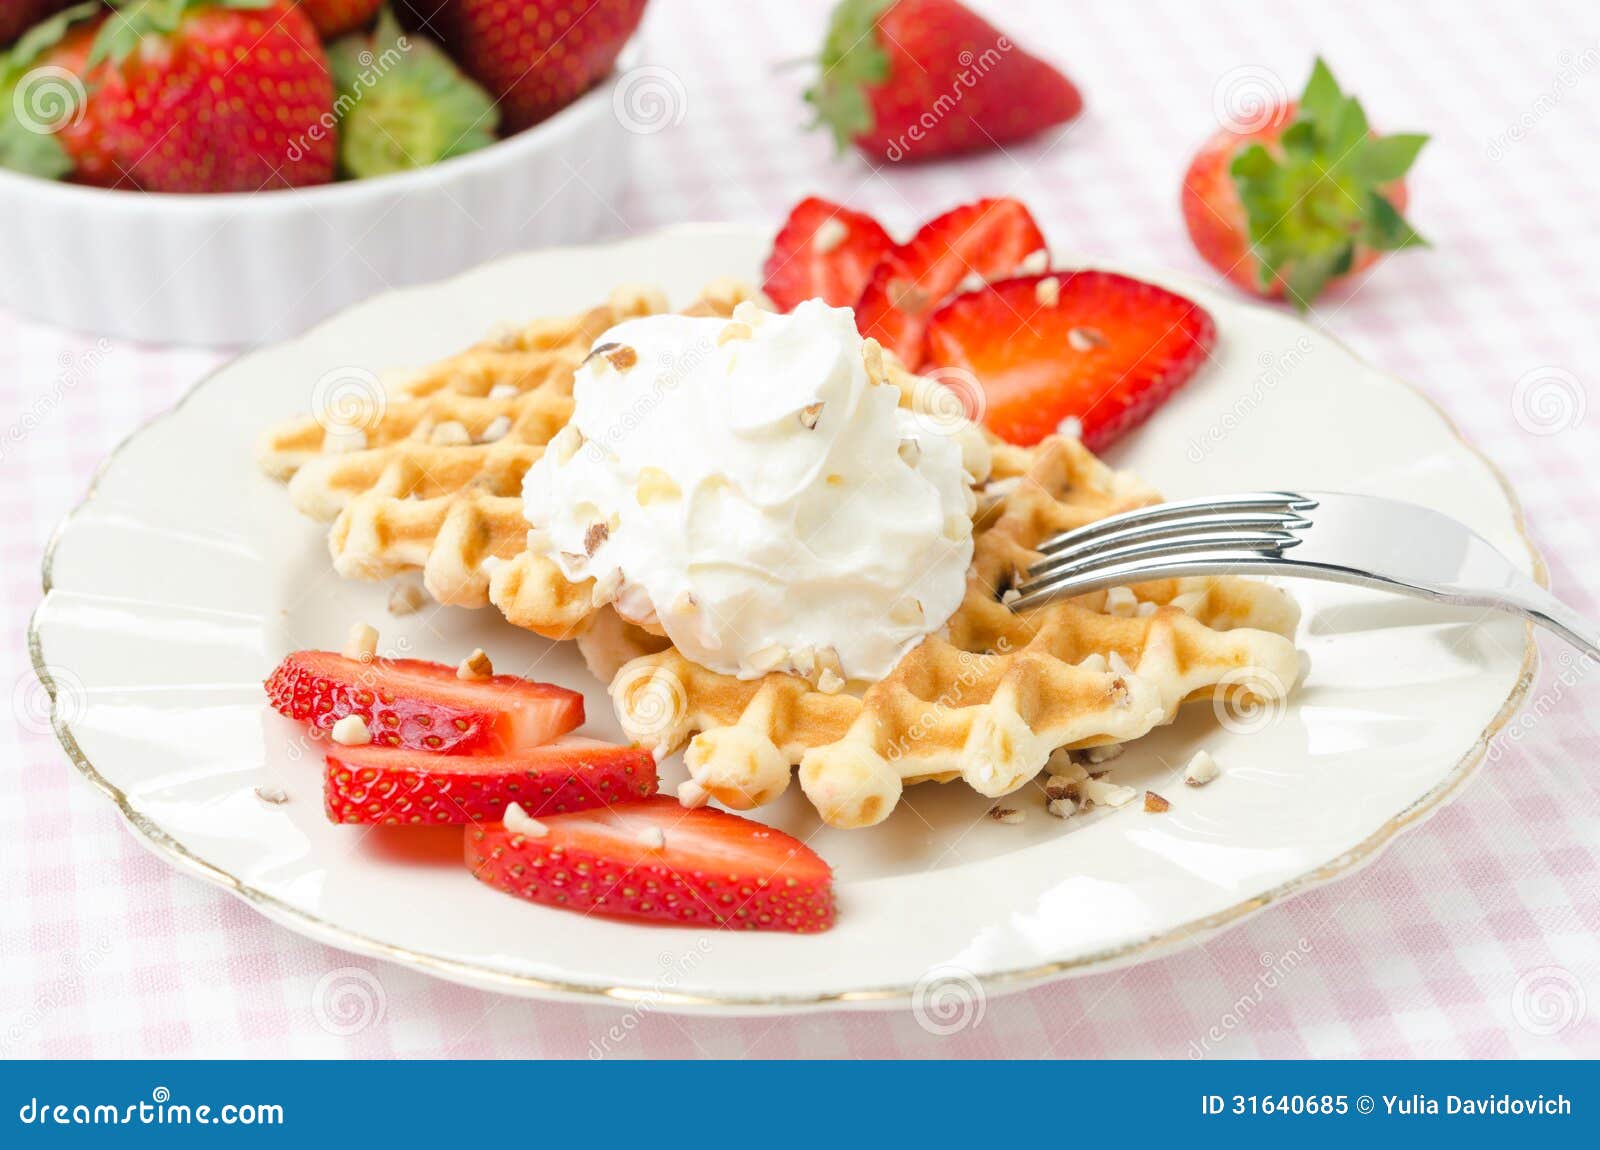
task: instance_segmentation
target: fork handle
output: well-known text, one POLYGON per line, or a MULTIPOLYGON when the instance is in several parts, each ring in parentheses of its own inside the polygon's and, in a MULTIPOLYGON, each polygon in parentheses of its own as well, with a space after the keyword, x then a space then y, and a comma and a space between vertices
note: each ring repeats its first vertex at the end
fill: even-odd
POLYGON ((1600 628, 1545 590, 1530 581, 1525 581, 1509 595, 1483 599, 1485 606, 1504 606, 1508 603, 1522 615, 1554 632, 1574 646, 1586 652, 1590 658, 1600 660, 1600 628))

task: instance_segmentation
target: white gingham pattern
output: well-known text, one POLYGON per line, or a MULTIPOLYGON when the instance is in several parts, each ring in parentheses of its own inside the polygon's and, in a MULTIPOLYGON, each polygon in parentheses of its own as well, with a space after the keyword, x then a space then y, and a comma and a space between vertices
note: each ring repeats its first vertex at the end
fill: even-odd
MULTIPOLYGON (((106 803, 80 782, 43 726, 23 641, 48 532, 81 497, 94 466, 134 425, 169 405, 219 358, 208 353, 105 343, 0 315, 0 618, 15 721, 0 726, 0 1054, 60 1056, 588 1056, 593 1042, 626 1057, 1600 1055, 1600 681, 1549 641, 1528 714, 1456 801, 1355 876, 1270 910, 1200 948, 1135 968, 990 1001, 952 1036, 933 1036, 908 1011, 748 1020, 680 1019, 644 1010, 541 1004, 467 990, 305 941, 143 852, 106 803)), ((1582 412, 1600 393, 1600 160, 1600 11, 1580 0, 1515 4, 1261 3, 1060 4, 1057 0, 981 4, 1020 42, 1062 62, 1086 92, 1088 115, 1058 139, 952 164, 880 173, 802 129, 804 72, 775 67, 820 40, 826 3, 654 0, 643 34, 657 92, 672 104, 637 141, 634 190, 615 212, 631 231, 688 219, 742 219, 774 226, 792 201, 813 190, 873 209, 895 230, 976 194, 1016 194, 1031 205, 1057 249, 1207 274, 1184 236, 1176 201, 1184 163, 1238 83, 1298 88, 1318 50, 1383 127, 1433 132, 1412 182, 1412 218, 1435 249, 1390 260, 1358 288, 1325 301, 1315 318, 1370 360, 1423 387, 1504 470, 1520 495, 1560 595, 1600 616, 1600 412, 1582 412)))

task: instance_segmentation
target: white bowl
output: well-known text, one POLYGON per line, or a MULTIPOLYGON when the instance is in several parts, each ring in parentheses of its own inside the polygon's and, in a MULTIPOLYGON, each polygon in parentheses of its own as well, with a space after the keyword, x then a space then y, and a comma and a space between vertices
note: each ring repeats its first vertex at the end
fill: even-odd
MULTIPOLYGON (((226 346, 280 339, 295 334, 347 304, 394 287, 439 279, 506 252, 556 242, 569 243, 595 236, 616 219, 613 204, 624 186, 631 133, 613 112, 613 79, 608 79, 542 124, 473 153, 423 169, 374 179, 251 194, 177 195, 93 188, 44 180, 0 169, 0 304, 40 320, 103 335, 155 342, 226 346)), ((631 50, 617 64, 626 71, 631 50)))

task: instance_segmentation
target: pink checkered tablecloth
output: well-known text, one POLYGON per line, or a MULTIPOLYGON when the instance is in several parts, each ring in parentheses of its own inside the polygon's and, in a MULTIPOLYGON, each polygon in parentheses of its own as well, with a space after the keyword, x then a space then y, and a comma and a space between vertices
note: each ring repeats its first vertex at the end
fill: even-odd
MULTIPOLYGON (((1060 60, 1085 90, 1090 113, 1061 138, 951 165, 877 172, 802 129, 804 71, 776 67, 820 40, 826 1, 654 0, 644 31, 646 64, 668 70, 683 117, 637 140, 635 190, 614 208, 619 233, 685 220, 777 221, 794 199, 813 191, 868 207, 896 229, 977 194, 1016 194, 1032 206, 1058 250, 1205 273, 1182 231, 1176 192, 1189 151, 1213 126, 1219 104, 1261 85, 1295 92, 1318 51, 1384 126, 1433 132, 1414 179, 1411 216, 1435 248, 1391 261, 1360 287, 1324 303, 1313 319, 1437 400, 1506 473, 1521 498, 1559 595, 1600 616, 1600 414, 1583 410, 1600 385, 1600 10, 1586 0, 1452 3, 1075 3, 1035 0, 978 3, 1021 43, 1060 60)), ((1354 876, 1271 909, 1200 948, 1121 972, 1078 979, 988 1002, 977 1023, 945 1038, 926 1033, 909 1011, 741 1021, 637 1014, 613 1055, 650 1057, 1211 1056, 1600 1056, 1600 677, 1549 642, 1528 708, 1461 796, 1354 876)), ((39 557, 53 526, 82 496, 94 466, 132 427, 168 406, 220 359, 213 353, 97 341, 0 314, 0 555, 3 685, 13 690, 14 721, 0 725, 0 1047, 5 1056, 584 1056, 618 1010, 523 1001, 464 989, 308 942, 144 853, 107 803, 79 780, 47 731, 24 645, 28 616, 39 596, 39 557), (324 976, 357 965, 381 987, 382 1008, 352 1035, 316 1009, 324 976)))

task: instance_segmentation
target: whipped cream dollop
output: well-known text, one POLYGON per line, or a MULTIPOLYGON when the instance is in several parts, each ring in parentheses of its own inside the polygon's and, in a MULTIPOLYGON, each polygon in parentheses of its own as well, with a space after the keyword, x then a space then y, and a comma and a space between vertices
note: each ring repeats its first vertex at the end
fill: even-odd
POLYGON ((812 299, 785 316, 742 303, 733 318, 658 315, 625 321, 603 334, 575 376, 575 415, 526 475, 523 492, 532 548, 551 557, 570 581, 595 578, 594 600, 613 603, 625 618, 660 627, 684 656, 713 670, 746 679, 781 670, 801 674, 827 690, 884 677, 905 652, 946 622, 961 602, 972 553, 972 424, 924 416, 900 406, 901 389, 869 374, 852 313, 812 299))

